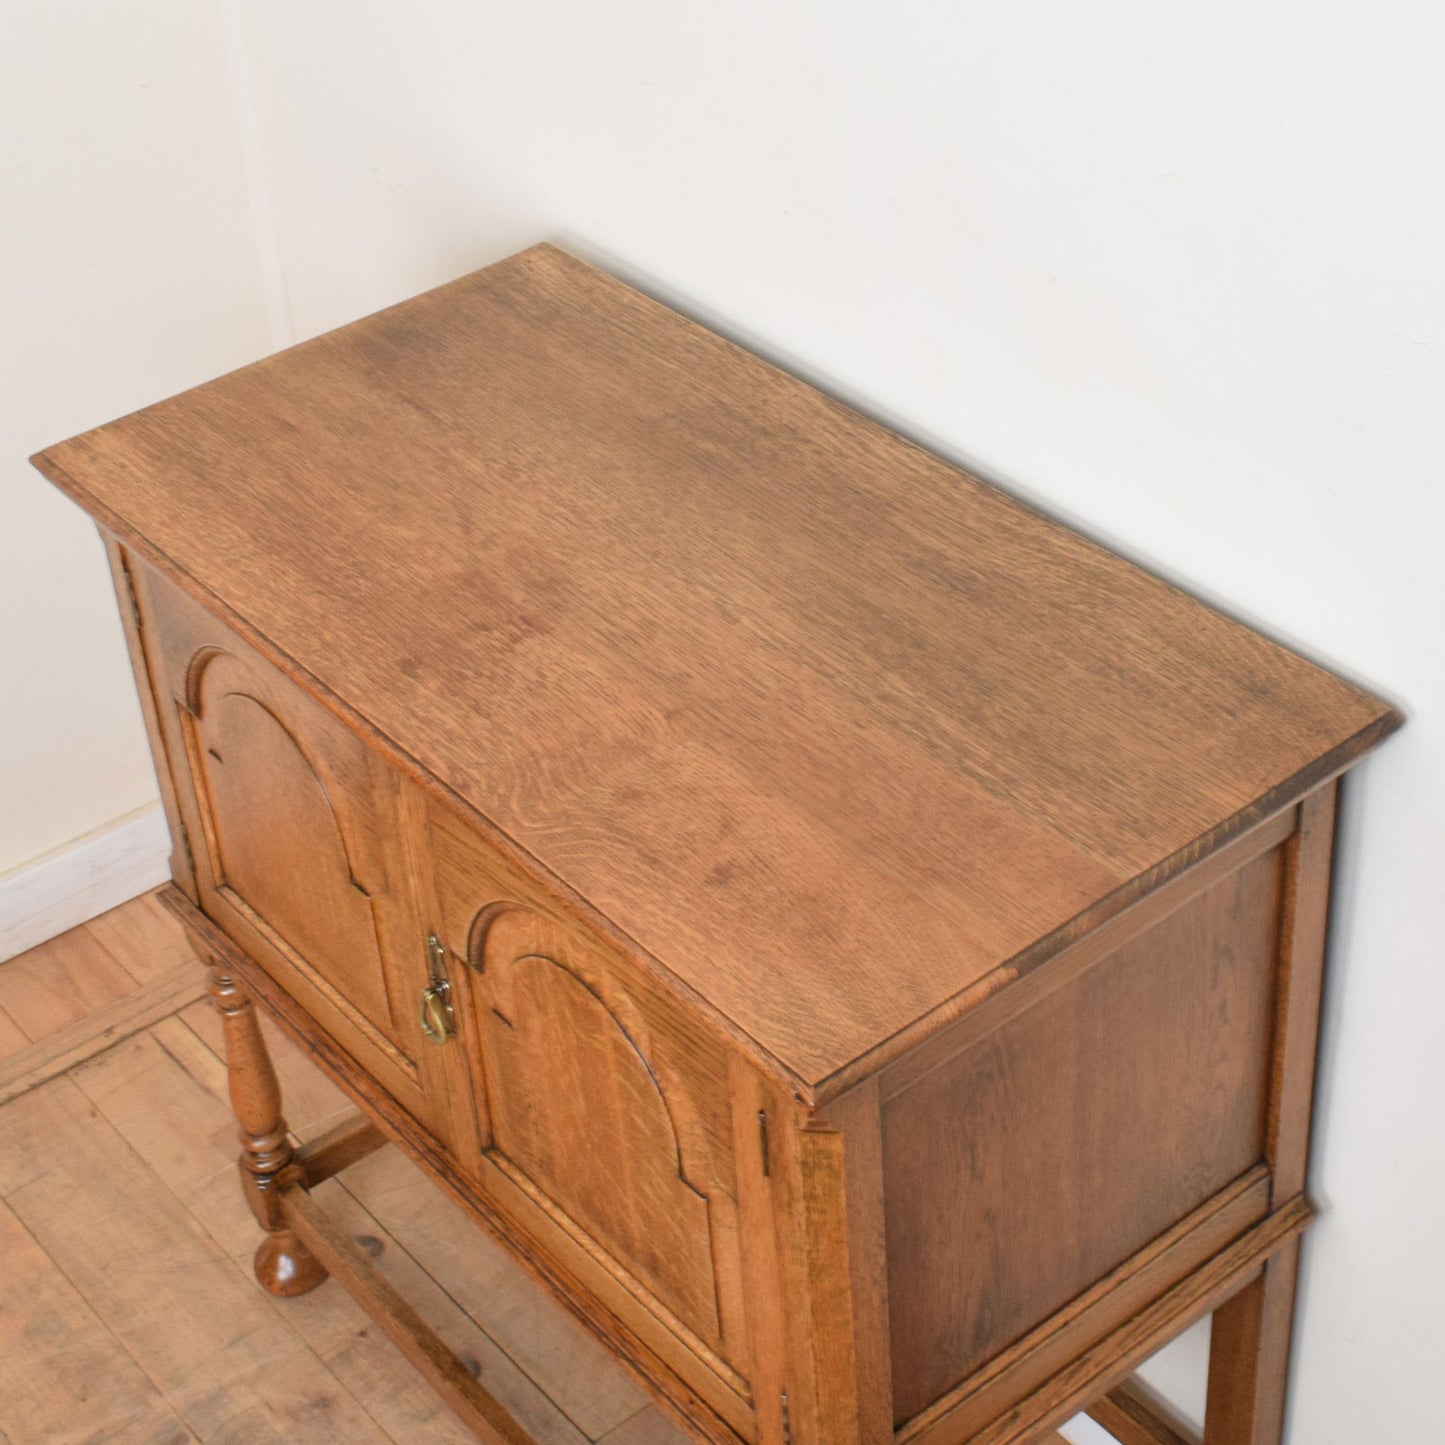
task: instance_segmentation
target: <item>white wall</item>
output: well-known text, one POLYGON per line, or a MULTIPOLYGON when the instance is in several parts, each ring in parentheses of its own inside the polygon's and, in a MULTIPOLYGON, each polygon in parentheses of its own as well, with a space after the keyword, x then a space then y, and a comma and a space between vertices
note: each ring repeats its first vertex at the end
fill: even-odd
MULTIPOLYGON (((1306 1251, 1292 1445, 1366 1445, 1437 1434, 1445 995, 1434 911, 1445 827, 1445 578, 1436 419, 1445 381, 1440 10, 1402 0, 1222 0, 1206 7, 1110 0, 251 0, 226 5, 254 96, 255 211, 271 318, 306 336, 547 237, 614 268, 1384 692, 1411 714, 1408 728, 1354 778, 1343 821, 1314 1188, 1325 1208, 1306 1251)), ((65 333, 42 336, 43 400, 7 457, 260 347, 231 172, 175 155, 174 222, 202 233, 183 243, 63 249, 46 271, 32 332, 64 301, 65 333), (74 346, 84 341, 84 395, 70 395, 74 346)), ((75 624, 108 671, 93 739, 123 730, 126 799, 140 786, 122 663, 100 617, 99 582, 75 624)), ((223 86, 186 83, 176 111, 225 149, 223 86)), ((107 104, 45 118, 101 171, 107 104)), ((169 53, 209 76, 216 70, 207 22, 164 16, 169 53)), ((26 535, 75 530, 57 503, 27 493, 26 535)), ((1171 1388, 1198 1402, 1198 1343, 1175 1356, 1171 1388)), ((29 627, 48 568, 18 589, 29 627)), ((48 656, 68 629, 44 614, 48 656)))
POLYGON ((0 876, 121 819, 155 798, 155 785, 103 555, 91 523, 27 466, 27 457, 39 448, 263 354, 271 346, 241 151, 241 135, 216 13, 189 0, 7 0, 0 7, 0 619, 0 876))

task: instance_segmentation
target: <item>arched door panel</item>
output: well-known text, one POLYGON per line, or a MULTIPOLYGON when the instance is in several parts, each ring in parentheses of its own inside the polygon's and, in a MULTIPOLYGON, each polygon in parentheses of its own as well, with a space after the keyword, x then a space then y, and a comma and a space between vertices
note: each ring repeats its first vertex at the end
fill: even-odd
POLYGON ((470 956, 479 976, 477 1016, 491 1117, 491 1151, 575 1220, 701 1338, 721 1342, 707 1195, 689 1179, 663 1085, 648 1062, 640 1018, 625 1021, 588 976, 590 959, 555 923, 528 909, 506 907, 484 919, 470 956))
POLYGON ((320 973, 346 1003, 395 1043, 399 1030, 387 989, 370 888, 356 874, 341 821, 329 797, 326 784, 292 729, 252 692, 232 659, 220 654, 206 668, 192 722, 213 848, 215 882, 320 973))
POLYGON ((152 573, 143 574, 137 593, 146 613, 151 672, 165 700, 161 721, 172 757, 185 760, 175 785, 193 859, 195 883, 202 910, 287 991, 337 1044, 406 1109, 448 1143, 452 1138, 444 1054, 423 1040, 419 1000, 431 980, 426 941, 431 924, 422 917, 408 840, 408 817, 421 812, 405 782, 358 734, 180 590, 152 573))

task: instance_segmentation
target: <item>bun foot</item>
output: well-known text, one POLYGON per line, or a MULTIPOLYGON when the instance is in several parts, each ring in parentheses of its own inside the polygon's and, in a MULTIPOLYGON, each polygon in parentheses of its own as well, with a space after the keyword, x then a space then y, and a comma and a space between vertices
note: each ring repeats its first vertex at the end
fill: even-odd
POLYGON ((254 1259, 254 1268, 257 1281, 271 1294, 282 1297, 298 1296, 315 1288, 327 1278, 328 1271, 292 1235, 267 1235, 258 1247, 254 1259))

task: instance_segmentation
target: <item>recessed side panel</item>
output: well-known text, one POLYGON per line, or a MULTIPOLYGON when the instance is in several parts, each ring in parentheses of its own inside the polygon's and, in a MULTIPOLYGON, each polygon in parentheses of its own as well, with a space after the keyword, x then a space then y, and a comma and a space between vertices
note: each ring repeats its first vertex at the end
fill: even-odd
POLYGON ((896 1424, 902 1425, 1264 1158, 1275 974, 1281 925, 1283 850, 1274 846, 1014 1014, 887 1100, 883 1116, 886 1239, 896 1424))

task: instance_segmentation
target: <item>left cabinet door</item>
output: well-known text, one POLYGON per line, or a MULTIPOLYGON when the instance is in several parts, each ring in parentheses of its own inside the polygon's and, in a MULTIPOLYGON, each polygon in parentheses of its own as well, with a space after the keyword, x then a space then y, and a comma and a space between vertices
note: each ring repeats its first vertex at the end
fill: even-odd
POLYGON ((180 589, 133 559, 129 564, 161 730, 194 863, 197 900, 205 914, 267 971, 354 1062, 443 1143, 450 1145, 443 1044, 422 1030, 423 993, 434 981, 409 841, 412 787, 356 734, 180 589))

